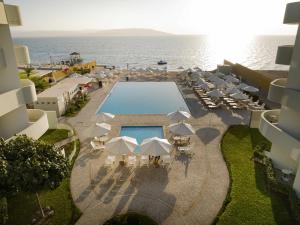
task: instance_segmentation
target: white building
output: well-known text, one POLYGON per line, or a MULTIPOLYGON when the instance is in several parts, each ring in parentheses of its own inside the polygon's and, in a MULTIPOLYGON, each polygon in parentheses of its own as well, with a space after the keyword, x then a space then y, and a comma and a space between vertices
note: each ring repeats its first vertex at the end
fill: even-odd
MULTIPOLYGON (((21 25, 21 20, 18 6, 4 4, 2 0, 0 0, 0 137, 7 139, 11 138, 14 134, 25 134, 36 139, 40 137, 49 128, 48 117, 47 113, 43 111, 35 109, 27 109, 25 104, 31 104, 36 101, 37 98, 34 84, 29 80, 19 80, 15 54, 9 26, 17 26, 21 25)), ((55 122, 55 118, 53 113, 49 112, 49 116, 50 120, 55 122)), ((25 62, 23 58, 21 62, 25 62)))
POLYGON ((289 73, 287 79, 276 79, 271 83, 269 91, 268 99, 274 102, 281 104, 281 109, 266 111, 261 115, 260 130, 262 134, 272 142, 272 146, 270 156, 273 162, 274 166, 280 169, 289 169, 294 172, 295 176, 293 187, 300 197, 300 25, 300 2, 296 2, 287 4, 284 20, 284 24, 298 24, 298 30, 294 46, 278 46, 276 61, 277 64, 290 65, 289 73))
POLYGON ((83 76, 80 77, 66 78, 50 88, 46 89, 46 90, 39 94, 38 93, 37 99, 34 103, 34 108, 38 109, 56 111, 57 116, 60 116, 65 113, 67 107, 70 102, 78 93, 82 91, 86 91, 91 88, 92 90, 94 87, 94 79, 83 76))

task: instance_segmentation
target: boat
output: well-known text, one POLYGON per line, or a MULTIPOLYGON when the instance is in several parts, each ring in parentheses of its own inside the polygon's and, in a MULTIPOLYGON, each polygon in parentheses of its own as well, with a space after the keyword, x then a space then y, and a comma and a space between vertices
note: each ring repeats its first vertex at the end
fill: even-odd
POLYGON ((168 63, 166 61, 162 60, 161 60, 156 63, 159 65, 166 65, 168 63))

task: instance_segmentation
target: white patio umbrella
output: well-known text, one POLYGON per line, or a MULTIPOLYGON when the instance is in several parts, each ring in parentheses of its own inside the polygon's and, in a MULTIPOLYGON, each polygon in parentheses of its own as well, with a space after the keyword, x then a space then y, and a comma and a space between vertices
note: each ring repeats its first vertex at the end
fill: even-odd
POLYGON ((220 79, 217 75, 213 74, 211 75, 207 78, 207 79, 212 82, 213 81, 220 79))
POLYGON ((247 86, 241 89, 248 92, 257 92, 260 90, 258 88, 251 86, 247 86))
POLYGON ((179 111, 172 112, 168 114, 167 115, 167 116, 170 120, 175 122, 182 121, 186 119, 189 119, 191 117, 190 113, 189 113, 185 111, 181 111, 177 110, 179 111))
POLYGON ((110 154, 117 155, 123 155, 132 154, 138 144, 136 139, 131 137, 123 136, 121 137, 117 137, 113 138, 108 142, 106 144, 106 149, 110 154))
POLYGON ((99 136, 105 135, 111 131, 111 125, 106 123, 96 123, 96 125, 98 128, 97 134, 99 134, 99 136))
POLYGON ((162 139, 157 137, 153 137, 153 138, 144 139, 142 143, 141 144, 141 149, 140 154, 143 155, 160 156, 165 155, 169 155, 171 150, 172 146, 167 139, 162 139))
POLYGON ((248 96, 242 93, 236 93, 232 94, 229 96, 237 100, 243 100, 248 99, 248 96))
POLYGON ((207 92, 207 96, 215 98, 219 98, 224 96, 224 94, 218 89, 217 89, 207 92))
POLYGON ((222 86, 226 86, 227 82, 222 79, 218 78, 213 81, 211 82, 213 83, 217 86, 219 87, 222 86))
POLYGON ((239 83, 240 80, 237 78, 232 76, 232 75, 228 75, 224 77, 225 81, 228 82, 235 83, 239 83))
POLYGON ((195 130, 194 129, 190 124, 181 122, 179 123, 177 123, 169 125, 169 129, 173 134, 180 135, 182 136, 195 134, 195 130))
POLYGON ((224 78, 226 75, 220 72, 217 72, 214 74, 220 78, 224 78))
POLYGON ((238 88, 234 87, 230 87, 232 88, 228 88, 224 90, 224 93, 227 94, 231 94, 240 93, 241 92, 238 88))
POLYGON ((240 83, 240 84, 236 86, 237 88, 242 89, 248 86, 248 85, 244 83, 240 83))
POLYGON ((101 111, 99 115, 97 115, 97 119, 101 120, 102 121, 108 121, 114 119, 115 115, 110 113, 102 112, 101 111))

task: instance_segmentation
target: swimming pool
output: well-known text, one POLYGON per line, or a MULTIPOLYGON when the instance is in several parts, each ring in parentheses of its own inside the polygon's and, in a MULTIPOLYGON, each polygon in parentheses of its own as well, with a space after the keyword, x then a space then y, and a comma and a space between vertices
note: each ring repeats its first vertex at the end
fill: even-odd
POLYGON ((181 110, 189 112, 188 106, 186 104, 175 82, 118 82, 116 84, 103 104, 98 108, 97 113, 102 112, 106 112, 116 114, 164 114, 172 112, 177 110, 181 110))
MULTIPOLYGON (((155 137, 164 138, 164 134, 162 126, 123 126, 121 127, 120 136, 128 136, 136 139, 139 145, 141 144, 144 139, 155 137)), ((139 152, 140 151, 140 147, 138 146, 135 150, 135 152, 139 152)))

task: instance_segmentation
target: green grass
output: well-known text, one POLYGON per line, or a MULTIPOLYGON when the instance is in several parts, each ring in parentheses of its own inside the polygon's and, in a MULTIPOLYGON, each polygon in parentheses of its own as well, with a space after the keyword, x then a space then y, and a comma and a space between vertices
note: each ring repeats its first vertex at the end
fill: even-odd
POLYGON ((113 218, 105 222, 104 225, 136 225, 134 224, 141 225, 158 225, 157 223, 150 218, 144 215, 138 214, 133 212, 129 212, 131 213, 128 213, 116 216, 113 218))
POLYGON ((39 139, 47 143, 52 144, 53 144, 60 141, 65 139, 68 138, 68 134, 69 130, 65 129, 50 129, 39 139))
MULTIPOLYGON (((61 183, 59 187, 54 190, 46 190, 39 193, 40 200, 43 207, 48 206, 52 207, 55 212, 54 216, 49 218, 44 225, 71 225, 75 224, 75 221, 80 217, 81 213, 76 207, 73 202, 70 191, 70 178, 66 177, 61 183)), ((19 193, 18 195, 8 198, 8 225, 25 225, 30 224, 36 212, 39 210, 35 194, 29 193, 19 193)), ((76 144, 76 153, 72 162, 70 163, 72 168, 74 161, 78 154, 80 148, 80 144, 78 140, 75 141, 69 144, 65 147, 66 151, 66 155, 70 154, 73 149, 74 144, 76 144)), ((49 138, 47 138, 48 143, 54 141, 49 141, 49 138)), ((51 131, 48 135, 53 134, 51 131)), ((52 135, 55 137, 57 135, 52 135)))
POLYGON ((251 159, 253 155, 253 147, 254 147, 262 142, 265 142, 270 145, 266 139, 261 135, 257 129, 251 129, 246 126, 233 126, 228 130, 224 136, 221 144, 224 157, 229 167, 229 171, 231 176, 231 189, 228 197, 229 202, 224 211, 219 217, 216 223, 219 225, 260 225, 283 224, 285 225, 294 224, 294 221, 290 213, 289 205, 287 197, 275 193, 271 193, 267 190, 266 179, 263 168, 259 165, 255 165, 251 159))

